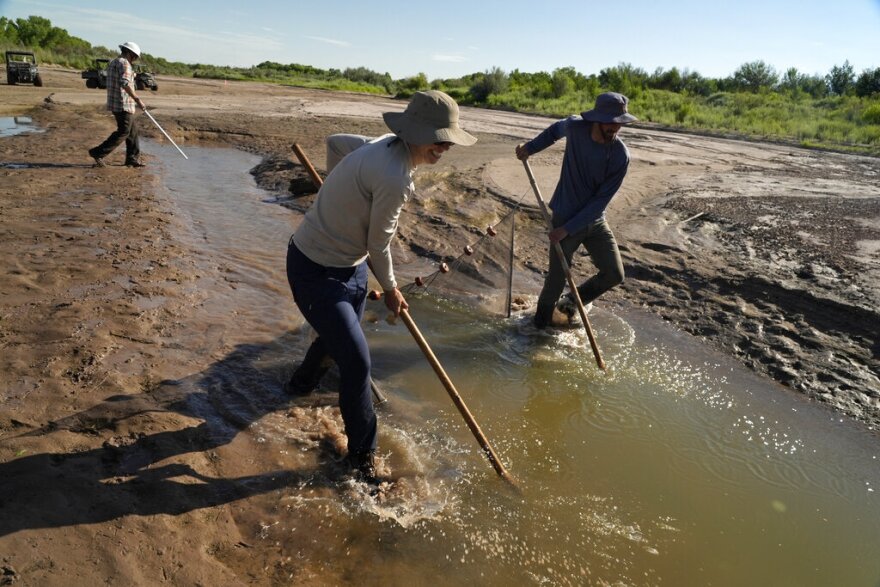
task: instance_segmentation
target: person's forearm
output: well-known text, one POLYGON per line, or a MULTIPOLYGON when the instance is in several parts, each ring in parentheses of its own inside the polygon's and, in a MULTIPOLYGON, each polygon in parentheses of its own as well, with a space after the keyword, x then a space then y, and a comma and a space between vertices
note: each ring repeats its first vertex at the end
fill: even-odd
POLYGON ((139 105, 144 109, 143 103, 131 87, 130 85, 124 85, 123 88, 135 102, 135 103, 139 105))

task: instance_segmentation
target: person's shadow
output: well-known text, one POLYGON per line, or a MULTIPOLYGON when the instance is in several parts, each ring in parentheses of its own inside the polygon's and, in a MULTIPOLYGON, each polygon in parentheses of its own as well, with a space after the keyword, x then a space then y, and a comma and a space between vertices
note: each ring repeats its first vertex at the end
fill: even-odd
POLYGON ((336 405, 336 394, 323 394, 292 400, 280 387, 296 357, 290 357, 291 338, 287 335, 265 345, 240 345, 204 372, 174 381, 165 381, 143 393, 110 397, 97 406, 17 436, 90 435, 107 436, 107 430, 119 433, 96 449, 27 455, 0 464, 0 537, 22 530, 98 523, 128 515, 177 514, 226 503, 303 483, 332 485, 339 470, 339 455, 331 442, 319 442, 318 467, 325 470, 285 470, 228 478, 201 472, 184 463, 154 465, 170 458, 196 452, 206 453, 230 442, 238 433, 268 413, 292 405, 336 405), (180 427, 180 421, 200 420, 197 425, 180 427), (275 356, 275 362, 264 360, 267 355, 275 356), (151 434, 150 427, 164 429, 151 434), (186 418, 168 416, 176 413, 186 418))
POLYGON ((94 167, 94 163, 84 163, 80 164, 76 163, 35 162, 31 161, 0 161, 0 169, 43 169, 66 168, 90 168, 94 167))

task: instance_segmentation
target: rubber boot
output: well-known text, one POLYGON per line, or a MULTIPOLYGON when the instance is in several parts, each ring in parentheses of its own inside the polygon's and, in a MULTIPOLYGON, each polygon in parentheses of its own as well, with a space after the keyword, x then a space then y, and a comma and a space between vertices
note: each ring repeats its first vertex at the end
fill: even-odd
POLYGON ((309 348, 303 361, 293 374, 285 386, 285 390, 288 394, 302 396, 310 394, 318 388, 321 380, 333 363, 332 359, 324 353, 322 345, 313 343, 309 348))

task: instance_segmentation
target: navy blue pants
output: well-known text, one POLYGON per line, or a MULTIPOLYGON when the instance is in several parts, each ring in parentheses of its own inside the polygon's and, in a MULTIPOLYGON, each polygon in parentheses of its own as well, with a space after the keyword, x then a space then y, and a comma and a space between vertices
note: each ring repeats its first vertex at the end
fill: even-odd
POLYGON ((287 256, 287 275, 295 302, 305 318, 319 335, 311 346, 316 350, 330 355, 337 364, 340 376, 339 403, 347 437, 349 454, 377 449, 377 419, 373 408, 370 383, 371 364, 368 346, 361 325, 367 293, 367 263, 347 268, 326 267, 314 262, 301 252, 291 240, 287 256))

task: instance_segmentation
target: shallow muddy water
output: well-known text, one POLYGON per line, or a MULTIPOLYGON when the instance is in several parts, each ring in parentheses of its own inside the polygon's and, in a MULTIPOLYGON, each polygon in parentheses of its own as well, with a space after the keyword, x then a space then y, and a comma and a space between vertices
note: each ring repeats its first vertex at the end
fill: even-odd
POLYGON ((34 125, 32 119, 27 116, 16 116, 14 117, 0 117, 0 138, 12 136, 24 133, 33 133, 44 132, 44 130, 34 125))
MULTIPOLYGON (((536 334, 525 315, 506 319, 483 313, 466 304, 427 297, 411 299, 412 315, 511 474, 518 479, 522 492, 511 491, 495 474, 402 322, 388 324, 381 303, 369 303, 366 328, 373 356, 374 374, 390 401, 379 409, 382 461, 394 482, 375 499, 352 481, 327 482, 333 458, 314 457, 318 469, 285 487, 234 503, 236 520, 254 548, 255 567, 265 569, 264 584, 290 577, 305 583, 536 585, 880 585, 880 451, 873 436, 786 389, 759 378, 700 342, 637 310, 610 312, 599 304, 590 317, 610 371, 597 370, 585 336, 578 329, 536 334)), ((187 147, 188 162, 171 147, 148 143, 144 150, 160 159, 164 184, 183 223, 181 237, 201 250, 193 267, 224 287, 213 292, 188 292, 193 306, 181 344, 206 362, 186 383, 211 401, 191 401, 191 409, 228 437, 225 442, 255 448, 250 468, 282 471, 339 439, 332 392, 320 392, 308 400, 286 404, 279 386, 308 345, 309 332, 295 312, 284 274, 284 257, 295 214, 273 203, 275 196, 258 190, 247 172, 259 159, 234 150, 187 147)))

